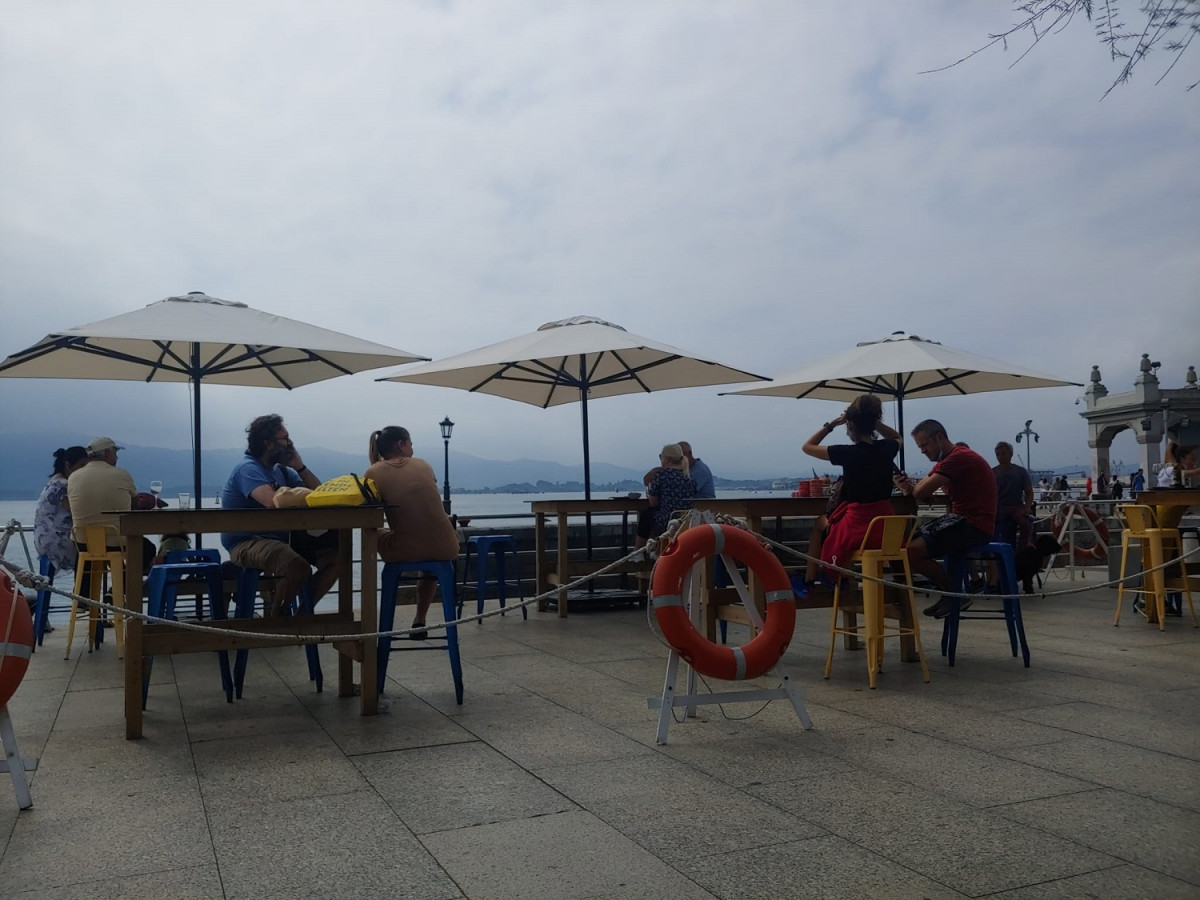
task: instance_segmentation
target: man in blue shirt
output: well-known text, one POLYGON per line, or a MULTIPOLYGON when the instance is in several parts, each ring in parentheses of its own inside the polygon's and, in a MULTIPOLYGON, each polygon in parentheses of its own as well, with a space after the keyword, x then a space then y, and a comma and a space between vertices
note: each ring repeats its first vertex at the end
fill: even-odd
MULTIPOLYGON (((223 533, 220 538, 233 563, 244 568, 255 568, 278 577, 273 599, 272 614, 279 614, 306 584, 310 587, 313 607, 328 591, 337 579, 337 551, 336 532, 325 532, 316 537, 305 532, 285 532, 223 533)), ((274 496, 280 487, 317 487, 322 482, 303 462, 290 437, 280 415, 271 414, 255 418, 247 428, 247 450, 241 462, 236 465, 223 488, 221 500, 222 509, 247 509, 274 508, 274 496)))
POLYGON ((690 477, 695 481, 697 488, 695 498, 715 498, 715 488, 713 475, 709 467, 701 460, 693 456, 692 449, 690 443, 685 441, 679 441, 679 445, 688 461, 690 477))

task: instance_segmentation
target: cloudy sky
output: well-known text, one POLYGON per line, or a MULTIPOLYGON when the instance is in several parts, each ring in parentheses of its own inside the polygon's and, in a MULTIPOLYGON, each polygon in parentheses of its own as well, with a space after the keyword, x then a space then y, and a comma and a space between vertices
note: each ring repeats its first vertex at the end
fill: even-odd
MULTIPOLYGON (((1129 390, 1143 351, 1162 361, 1165 386, 1181 387, 1188 364, 1200 364, 1196 326, 1200 295, 1200 99, 1183 88, 1198 77, 1196 53, 1157 87, 1151 64, 1101 102, 1116 67, 1083 21, 1013 65, 1020 48, 996 49, 940 74, 918 74, 957 59, 1014 18, 1007 2, 840 3, 785 0, 588 2, 42 2, 9 0, 0 32, 0 358, 59 331, 195 290, 439 359, 574 315, 594 315, 708 358, 770 376, 899 329, 1082 383, 1097 363, 1111 392, 1129 390)), ((369 430, 391 422, 412 428, 420 454, 440 456, 437 422, 447 414, 457 423, 452 447, 484 458, 580 460, 579 407, 543 409, 447 389, 374 382, 380 370, 286 392, 217 386, 204 390, 205 446, 239 447, 247 420, 261 412, 282 412, 297 443, 364 452, 369 430)), ((591 405, 592 459, 639 467, 652 465, 662 442, 686 437, 719 474, 804 472, 800 442, 840 408, 832 402, 726 397, 704 388, 598 401, 591 405)), ((187 388, 177 385, 0 379, 0 431, 25 432, 65 423, 82 439, 98 432, 150 446, 190 446, 187 388)), ((1089 460, 1075 387, 911 402, 905 418, 941 417, 954 438, 987 449, 1033 418, 1035 468, 1089 460)), ((1122 435, 1112 455, 1134 462, 1134 441, 1122 435)))

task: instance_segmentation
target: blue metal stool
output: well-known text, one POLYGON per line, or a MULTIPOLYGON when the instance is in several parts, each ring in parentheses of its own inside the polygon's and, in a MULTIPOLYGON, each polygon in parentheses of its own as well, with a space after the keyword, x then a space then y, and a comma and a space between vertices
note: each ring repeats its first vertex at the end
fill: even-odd
MULTIPOLYGON (((259 569, 237 567, 236 585, 234 598, 235 608, 234 614, 236 618, 253 618, 259 581, 261 574, 259 569)), ((249 651, 245 649, 236 650, 233 678, 236 699, 241 699, 242 695, 249 651)))
MULTIPOLYGON (((225 619, 225 604, 223 592, 223 578, 219 552, 214 549, 184 549, 169 552, 164 563, 152 567, 149 574, 147 611, 150 616, 166 619, 176 619, 175 609, 179 584, 191 575, 201 577, 207 582, 210 614, 213 619, 225 619)), ((228 702, 233 700, 233 685, 227 652, 217 652, 222 683, 228 702)), ((142 686, 142 705, 145 710, 154 656, 147 656, 144 661, 144 670, 142 686)), ((198 618, 201 610, 201 601, 197 599, 198 618)))
POLYGON ((1015 571, 1015 551, 1009 543, 992 542, 963 553, 947 557, 945 562, 954 591, 965 594, 968 581, 969 562, 977 560, 996 560, 1001 592, 1004 596, 1002 610, 986 610, 968 614, 961 611, 961 597, 951 598, 951 612, 944 620, 941 648, 942 655, 947 656, 949 666, 954 665, 960 621, 964 619, 987 620, 1005 620, 1013 656, 1017 656, 1019 650, 1026 668, 1030 666, 1030 653, 1024 630, 1020 604, 1020 593, 1015 571))
MULTIPOLYGON (((235 617, 240 618, 251 618, 254 614, 261 570, 250 568, 238 568, 235 597, 235 617)), ((310 680, 314 682, 318 693, 323 692, 323 671, 320 664, 318 646, 314 644, 305 644, 305 651, 310 680)), ((233 674, 233 689, 237 698, 242 699, 245 674, 248 661, 249 649, 238 649, 236 653, 233 674)), ((285 614, 296 613, 312 615, 314 610, 309 586, 305 584, 285 614)))
MULTIPOLYGON (((522 601, 524 597, 519 558, 513 538, 509 535, 494 534, 490 535, 473 535, 468 539, 464 562, 462 588, 457 607, 461 619, 467 589, 476 591, 477 613, 482 615, 488 588, 487 573, 489 553, 494 553, 495 586, 500 607, 505 610, 508 584, 515 584, 522 601), (506 577, 506 557, 509 553, 513 557, 516 582, 507 582, 506 577), (476 555, 476 584, 472 587, 468 582, 473 550, 476 555)), ((523 620, 528 618, 527 606, 521 605, 523 620)), ((482 624, 481 618, 476 624, 482 624)))
MULTIPOLYGON (((381 577, 379 631, 386 632, 394 629, 396 597, 401 579, 408 573, 415 572, 435 576, 439 584, 445 622, 455 621, 455 570, 453 561, 388 562, 383 568, 381 577)), ((463 701, 463 679, 456 624, 445 627, 444 649, 448 651, 454 684, 456 701, 460 706, 463 701)), ((443 649, 444 645, 393 647, 393 637, 379 638, 377 654, 377 684, 379 693, 383 694, 389 653, 411 650, 443 649)), ((428 642, 441 641, 441 638, 431 638, 428 642)))

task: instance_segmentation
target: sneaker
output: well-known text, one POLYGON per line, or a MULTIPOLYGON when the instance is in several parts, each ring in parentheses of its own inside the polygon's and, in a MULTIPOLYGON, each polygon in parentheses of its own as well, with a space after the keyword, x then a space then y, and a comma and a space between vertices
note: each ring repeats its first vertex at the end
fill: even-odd
POLYGON ((937 618, 943 618, 950 613, 951 602, 949 598, 945 597, 940 597, 937 602, 924 609, 925 615, 937 618))
POLYGON ((808 586, 803 576, 795 574, 789 577, 790 583, 795 594, 801 599, 807 599, 808 595, 808 586))
POLYGON ((991 592, 991 588, 984 580, 977 580, 971 582, 968 588, 968 593, 975 594, 986 594, 991 592))
MULTIPOLYGON (((947 617, 951 614, 953 606, 952 600, 947 597, 943 597, 938 603, 926 609, 924 613, 938 619, 942 619, 947 617)), ((962 597, 959 602, 959 612, 964 612, 973 606, 973 600, 969 597, 962 597)))
POLYGON ((1132 606, 1134 613, 1145 617, 1146 613, 1144 600, 1140 597, 1134 599, 1132 606))

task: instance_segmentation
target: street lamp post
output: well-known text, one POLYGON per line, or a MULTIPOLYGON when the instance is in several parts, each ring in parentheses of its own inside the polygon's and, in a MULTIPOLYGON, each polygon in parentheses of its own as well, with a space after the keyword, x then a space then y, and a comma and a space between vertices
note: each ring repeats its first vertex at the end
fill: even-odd
POLYGON ((1039 441, 1039 435, 1030 428, 1032 420, 1026 420, 1023 431, 1015 436, 1015 440, 1019 445, 1025 436, 1026 462, 1026 467, 1027 471, 1032 472, 1030 461, 1030 443, 1039 441))
POLYGON ((448 447, 454 425, 447 415, 439 424, 440 429, 444 444, 444 456, 443 505, 445 513, 449 515, 451 510, 450 487, 448 477, 448 447))

